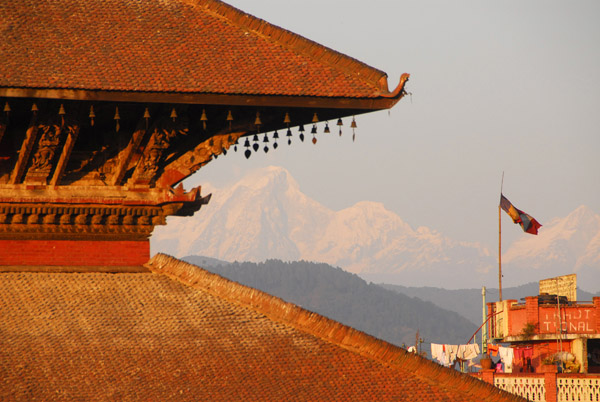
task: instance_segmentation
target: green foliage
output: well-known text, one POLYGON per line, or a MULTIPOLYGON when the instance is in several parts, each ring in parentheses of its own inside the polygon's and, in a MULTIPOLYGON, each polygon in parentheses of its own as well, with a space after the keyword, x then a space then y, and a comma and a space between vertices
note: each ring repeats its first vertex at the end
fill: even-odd
POLYGON ((527 322, 524 326, 521 332, 521 336, 525 339, 531 339, 537 332, 537 325, 533 323, 529 322, 527 322))

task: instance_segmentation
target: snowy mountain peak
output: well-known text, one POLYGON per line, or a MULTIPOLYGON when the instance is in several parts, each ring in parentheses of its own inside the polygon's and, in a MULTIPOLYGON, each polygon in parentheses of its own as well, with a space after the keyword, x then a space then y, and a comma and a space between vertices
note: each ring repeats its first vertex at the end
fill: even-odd
MULTIPOLYGON (((151 240, 153 252, 162 251, 178 256, 201 255, 227 261, 262 261, 273 258, 285 260, 304 260, 328 263, 358 274, 369 280, 413 286, 433 285, 447 287, 478 287, 495 283, 496 255, 480 244, 456 241, 433 229, 426 227, 412 228, 397 215, 378 202, 362 201, 339 211, 329 209, 302 193, 297 182, 288 171, 280 167, 271 166, 250 172, 238 183, 223 189, 215 189, 211 202, 192 218, 170 218, 167 227, 157 227, 151 240)), ((582 205, 566 217, 546 223, 538 236, 526 236, 510 247, 502 257, 509 277, 532 281, 558 274, 573 273, 598 275, 600 267, 600 217, 582 205)))

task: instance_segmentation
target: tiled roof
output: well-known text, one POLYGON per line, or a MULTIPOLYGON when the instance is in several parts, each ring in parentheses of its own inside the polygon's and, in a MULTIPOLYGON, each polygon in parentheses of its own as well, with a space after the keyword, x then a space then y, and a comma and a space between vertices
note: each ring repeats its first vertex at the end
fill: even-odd
POLYGON ((149 92, 300 96, 370 98, 388 95, 386 73, 254 17, 216 0, 3 0, 0 5, 0 88, 25 88, 149 92))
POLYGON ((439 366, 384 342, 256 290, 245 287, 168 256, 157 255, 147 265, 149 273, 1 273, 0 281, 0 399, 4 401, 19 400, 207 400, 216 401, 259 400, 282 401, 299 400, 398 401, 499 401, 522 400, 480 381, 439 366))

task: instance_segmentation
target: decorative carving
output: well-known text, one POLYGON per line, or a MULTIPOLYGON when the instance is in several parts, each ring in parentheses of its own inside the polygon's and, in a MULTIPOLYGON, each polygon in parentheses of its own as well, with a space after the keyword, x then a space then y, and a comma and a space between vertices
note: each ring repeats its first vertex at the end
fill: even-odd
POLYGON ((151 137, 136 168, 132 177, 133 183, 148 184, 152 182, 160 167, 161 162, 164 158, 164 152, 168 149, 175 138, 181 135, 187 135, 189 130, 181 118, 176 123, 163 119, 154 126, 151 137))
POLYGON ((56 223, 56 219, 57 215, 52 213, 45 215, 43 219, 43 224, 47 225, 51 225, 56 223))
POLYGON ((27 224, 36 224, 39 222, 40 218, 38 214, 30 214, 27 218, 27 224))
POLYGON ((185 153, 164 167, 164 172, 157 181, 157 185, 162 186, 173 186, 178 182, 192 174, 208 163, 215 157, 227 151, 231 145, 235 144, 238 139, 246 132, 237 132, 233 133, 215 135, 204 141, 191 150, 185 153))
POLYGON ((109 215, 107 219, 107 223, 110 225, 118 225, 119 223, 119 216, 115 214, 113 215, 109 215))
POLYGON ((47 125, 39 124, 39 130, 42 133, 38 144, 38 148, 33 157, 32 162, 30 167, 30 171, 37 172, 50 172, 51 168, 51 163, 53 159, 60 141, 61 127, 56 124, 47 125))
POLYGON ((71 221, 72 219, 70 214, 64 214, 60 216, 60 220, 59 221, 61 225, 67 225, 71 224, 71 221))
POLYGON ((86 225, 87 223, 87 214, 80 214, 75 217, 75 224, 80 225, 86 225))

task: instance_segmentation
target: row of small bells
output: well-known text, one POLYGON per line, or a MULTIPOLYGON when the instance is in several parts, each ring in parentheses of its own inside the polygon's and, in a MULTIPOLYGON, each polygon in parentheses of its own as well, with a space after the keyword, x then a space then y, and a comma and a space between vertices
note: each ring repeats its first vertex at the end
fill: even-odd
MULTIPOLYGON (((261 120, 259 112, 256 113, 255 125, 257 126, 257 133, 255 133, 252 140, 253 144, 250 144, 250 140, 247 136, 244 143, 245 150, 244 154, 246 158, 250 157, 252 153, 250 146, 256 152, 260 149, 258 132, 260 131, 261 120)), ((311 131, 312 136, 313 134, 312 143, 316 145, 317 141, 316 135, 317 133, 317 123, 319 120, 316 112, 314 113, 312 121, 313 125, 311 131)), ((288 113, 285 113, 284 122, 287 126, 286 136, 288 139, 288 145, 291 145, 292 132, 290 126, 291 121, 288 113)), ((267 133, 265 133, 262 142, 265 144, 263 150, 266 154, 269 150, 269 146, 267 145, 270 141, 267 133)), ((278 132, 275 130, 272 136, 273 142, 273 149, 277 149, 278 145, 277 141, 280 137, 278 132)), ((305 137, 304 132, 305 132, 304 125, 299 125, 299 139, 303 142, 305 137)), ((353 130, 352 140, 355 141, 355 129, 357 126, 354 116, 350 125, 353 130)), ((339 128, 339 136, 342 136, 342 127, 343 123, 341 118, 339 118, 336 124, 339 128)), ((326 121, 323 133, 330 133, 329 123, 326 121)), ((237 151, 238 140, 234 145, 234 151, 237 151)), ((226 154, 225 149, 223 154, 226 154)))
MULTIPOLYGON (((259 112, 257 112, 254 124, 257 128, 257 132, 252 139, 252 148, 256 153, 260 147, 258 134, 262 123, 259 112)), ((288 139, 288 145, 291 145, 291 141, 292 133, 290 127, 291 119, 289 113, 285 113, 284 122, 287 126, 286 136, 288 139)), ((313 125, 311 132, 313 136, 312 143, 316 145, 317 123, 319 120, 316 112, 314 113, 312 121, 313 125)), ((246 158, 250 158, 252 151, 250 150, 251 144, 247 136, 243 146, 247 148, 244 154, 246 158)), ((119 123, 120 117, 118 107, 116 107, 114 119, 116 123, 116 133, 121 128, 119 123)), ((266 154, 269 150, 268 144, 270 141, 266 132, 263 138, 264 145, 263 149, 266 154)), ((278 145, 279 134, 276 130, 273 134, 273 149, 277 149, 278 145)), ((204 130, 206 130, 206 123, 208 120, 204 108, 200 119, 202 122, 204 130)), ((94 126, 94 119, 96 116, 92 105, 90 111, 89 115, 91 126, 94 126)), ((303 125, 299 125, 299 139, 303 142, 305 137, 304 134, 305 130, 303 125)), ((357 126, 354 116, 350 125, 353 130, 352 140, 355 141, 355 129, 357 126)), ((63 104, 61 104, 58 113, 61 117, 64 125, 64 116, 66 113, 63 104)), ((146 128, 148 128, 148 121, 151 115, 146 107, 143 117, 146 122, 146 128)), ((3 109, 8 117, 11 111, 10 105, 7 101, 3 109)), ((230 126, 230 131, 233 119, 232 112, 228 110, 227 120, 230 126)), ((336 124, 339 128, 339 136, 342 136, 342 127, 343 123, 340 117, 336 124)), ((171 112, 170 117, 175 121, 178 116, 174 107, 171 112)), ((34 114, 38 111, 37 105, 34 102, 31 109, 34 114)), ((329 125, 327 121, 324 128, 324 133, 330 133, 329 125)), ((237 152, 238 140, 234 144, 234 151, 237 152)), ((223 148, 223 154, 226 155, 227 151, 223 148)), ((218 156, 214 155, 215 159, 218 156)))

